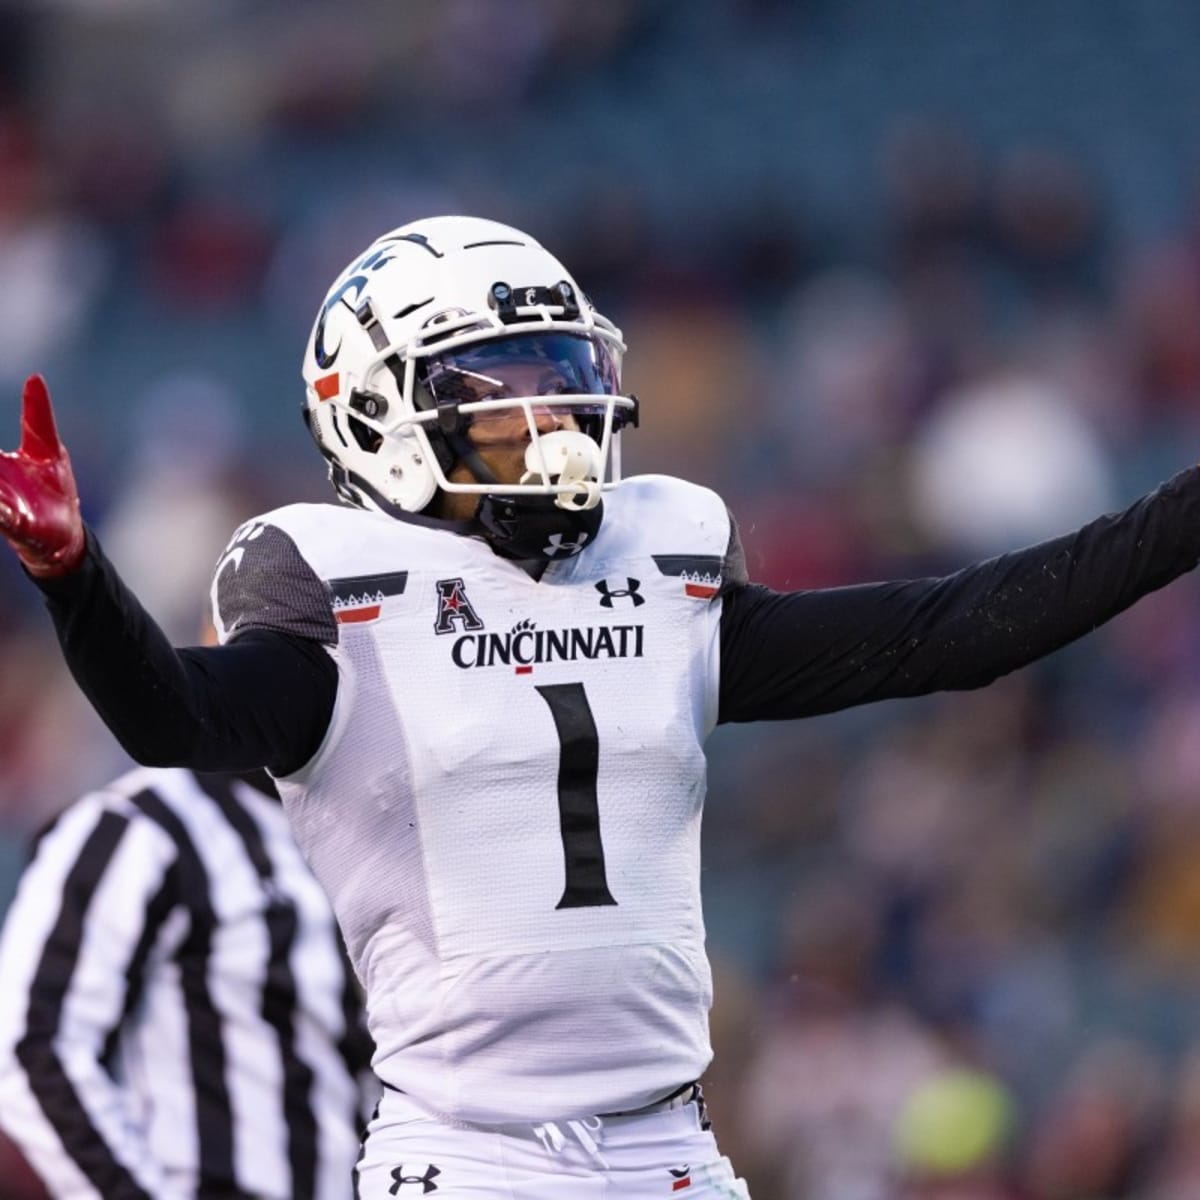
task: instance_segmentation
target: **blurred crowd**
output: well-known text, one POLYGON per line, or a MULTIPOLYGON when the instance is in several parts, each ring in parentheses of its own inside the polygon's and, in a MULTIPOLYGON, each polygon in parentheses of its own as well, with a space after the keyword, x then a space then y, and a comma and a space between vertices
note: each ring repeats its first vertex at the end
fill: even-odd
MULTIPOLYGON (((1177 175, 1139 180, 1177 197, 1170 220, 1151 221, 1105 180, 1095 149, 1111 131, 1097 118, 1093 144, 997 133, 971 108, 895 110, 878 79, 873 123, 859 85, 827 97, 828 139, 862 137, 865 168, 841 215, 781 186, 808 152, 814 113, 779 109, 753 64, 797 75, 824 50, 880 56, 865 25, 816 0, 643 0, 316 4, 51 0, 0 8, 0 387, 10 397, 5 447, 15 442, 20 381, 33 368, 48 375, 91 521, 111 555, 176 641, 198 640, 210 568, 236 523, 278 502, 327 498, 320 461, 300 428, 299 360, 309 319, 340 266, 382 229, 441 210, 506 219, 540 236, 627 333, 626 384, 643 399, 643 426, 626 440, 626 469, 676 472, 720 490, 738 518, 754 578, 787 589, 933 574, 1058 533, 1123 504, 1200 457, 1200 207, 1191 186, 1200 138, 1177 144, 1177 175), (684 77, 715 96, 678 126, 661 115, 684 77), (759 169, 729 180, 723 152, 759 169), (740 77, 751 99, 730 108, 740 77)), ((1189 1200, 1200 1192, 1200 584, 1188 577, 1050 660, 977 693, 882 705, 793 725, 723 728, 713 737, 704 885, 717 992, 709 1099, 720 1138, 759 1200, 1189 1200)), ((27 837, 74 794, 120 769, 124 760, 65 675, 35 594, 9 560, 0 564, 0 909, 7 902, 27 837)), ((1104 45, 1115 62, 1146 46, 1147 5, 1121 0, 1100 43, 1092 24, 1056 44, 1063 79, 1034 81, 1048 105, 1104 45)), ((971 24, 1010 6, 931 4, 927 23, 960 21, 965 63, 992 81, 1005 65, 974 51, 971 24)), ((1178 25, 1177 59, 1194 65, 1200 29, 1183 5, 1166 4, 1178 25)))

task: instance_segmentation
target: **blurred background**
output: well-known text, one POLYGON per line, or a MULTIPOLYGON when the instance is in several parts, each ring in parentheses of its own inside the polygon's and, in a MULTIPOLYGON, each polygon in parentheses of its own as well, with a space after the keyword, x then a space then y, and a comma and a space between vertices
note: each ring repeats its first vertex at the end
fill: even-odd
MULTIPOLYGON (((933 574, 1064 531, 1129 501, 1200 456, 1200 9, 1192 0, 602 0, 206 0, 0 0, 0 396, 12 447, 24 374, 47 374, 90 518, 117 564, 178 641, 194 642, 213 563, 236 523, 287 500, 333 498, 300 420, 300 354, 318 303, 344 264, 380 232, 424 214, 467 212, 524 226, 564 260, 629 341, 626 383, 643 398, 643 427, 626 440, 626 468, 678 473, 722 491, 740 522, 754 577, 784 589, 933 574)), ((721 1141, 759 1200, 1186 1200, 1200 1196, 1200 590, 1189 577, 1052 659, 977 693, 874 706, 798 724, 723 728, 713 737, 704 888, 718 988, 709 1100, 721 1141)), ((9 899, 30 834, 66 802, 127 764, 66 677, 34 590, 0 557, 0 912, 9 899)), ((23 1200, 37 1190, 0 1161, 0 1196, 23 1200)))

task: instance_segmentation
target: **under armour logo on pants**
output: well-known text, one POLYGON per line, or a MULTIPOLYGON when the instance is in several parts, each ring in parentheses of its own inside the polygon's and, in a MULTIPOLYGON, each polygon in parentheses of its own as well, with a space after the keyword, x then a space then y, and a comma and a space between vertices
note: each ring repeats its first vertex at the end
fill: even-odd
POLYGON ((389 1195, 396 1195, 401 1187, 406 1184, 423 1184, 423 1195, 437 1190, 438 1185, 433 1182, 434 1178, 441 1174, 440 1170, 435 1165, 430 1164, 425 1174, 420 1176, 403 1174, 403 1164, 392 1170, 391 1176, 394 1181, 389 1190, 389 1195))

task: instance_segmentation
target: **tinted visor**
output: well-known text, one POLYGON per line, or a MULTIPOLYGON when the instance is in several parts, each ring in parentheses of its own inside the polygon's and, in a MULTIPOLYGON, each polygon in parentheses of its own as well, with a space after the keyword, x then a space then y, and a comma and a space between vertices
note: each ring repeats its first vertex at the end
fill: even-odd
MULTIPOLYGON (((612 353, 604 343, 582 335, 533 333, 486 341, 421 360, 419 377, 437 407, 482 401, 560 395, 609 397, 619 394, 618 369, 612 353)), ((584 429, 603 420, 607 405, 603 400, 591 406, 586 401, 572 400, 566 407, 584 429)), ((512 412, 503 408, 464 415, 474 422, 512 412)), ((626 423, 626 410, 614 408, 613 431, 626 423)))

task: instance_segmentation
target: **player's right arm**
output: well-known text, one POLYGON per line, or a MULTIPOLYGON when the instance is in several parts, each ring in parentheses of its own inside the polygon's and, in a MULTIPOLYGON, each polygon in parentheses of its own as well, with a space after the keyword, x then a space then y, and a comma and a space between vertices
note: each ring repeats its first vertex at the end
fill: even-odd
POLYGON ((69 459, 59 439, 44 382, 33 376, 24 389, 21 449, 0 455, 0 530, 45 596, 68 666, 81 688, 129 755, 145 765, 181 765, 203 770, 241 770, 265 766, 280 776, 298 768, 314 754, 328 725, 337 689, 336 667, 321 643, 309 637, 268 629, 249 630, 225 646, 175 649, 120 577, 83 524, 69 459))

